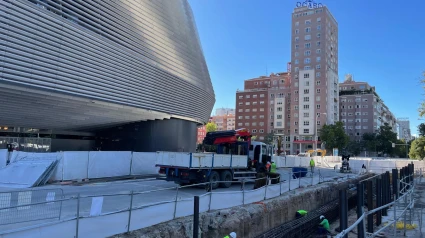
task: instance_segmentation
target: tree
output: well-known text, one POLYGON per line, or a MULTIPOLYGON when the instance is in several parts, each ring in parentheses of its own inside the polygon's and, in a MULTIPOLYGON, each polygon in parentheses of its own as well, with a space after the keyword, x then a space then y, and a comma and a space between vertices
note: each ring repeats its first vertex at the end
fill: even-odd
POLYGON ((409 154, 409 157, 412 159, 416 159, 423 160, 423 159, 425 156, 425 137, 419 137, 412 142, 409 154))
POLYGON ((206 125, 206 131, 208 132, 212 132, 217 131, 217 125, 213 122, 208 122, 206 125))
POLYGON ((253 141, 255 141, 257 138, 257 136, 252 136, 251 139, 253 141))
POLYGON ((381 152, 388 155, 393 156, 394 154, 394 148, 392 147, 392 143, 397 143, 397 133, 393 132, 392 128, 388 123, 384 123, 384 125, 380 127, 379 131, 376 137, 377 145, 377 151, 381 152))
POLYGON ((419 136, 425 136, 425 124, 423 123, 421 123, 418 127, 419 136))
POLYGON ((270 133, 268 134, 267 134, 263 142, 267 144, 272 145, 274 140, 274 133, 270 133))
POLYGON ((346 147, 349 141, 349 137, 346 134, 343 127, 343 123, 341 122, 337 122, 333 125, 325 125, 321 128, 319 133, 321 141, 325 141, 325 148, 330 151, 334 148, 337 148, 342 149, 346 147))
POLYGON ((363 149, 370 152, 372 151, 376 151, 377 143, 376 139, 377 135, 378 134, 372 133, 364 133, 362 136, 362 145, 363 149))
POLYGON ((361 153, 362 149, 362 145, 361 142, 350 140, 348 143, 346 151, 351 155, 357 156, 361 153))
MULTIPOLYGON (((394 155, 395 155, 400 158, 407 158, 405 157, 409 155, 407 154, 406 156, 406 143, 405 139, 400 139, 402 140, 397 140, 396 144, 397 144, 394 149, 394 155)), ((407 144, 407 151, 408 153, 411 143, 411 141, 410 140, 407 144)))

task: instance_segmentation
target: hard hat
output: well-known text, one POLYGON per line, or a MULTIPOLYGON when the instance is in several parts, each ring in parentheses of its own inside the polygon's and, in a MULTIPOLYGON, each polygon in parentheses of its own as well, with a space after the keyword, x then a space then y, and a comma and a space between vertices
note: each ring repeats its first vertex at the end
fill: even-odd
POLYGON ((237 237, 235 232, 232 232, 229 234, 231 238, 236 238, 237 237))
POLYGON ((320 219, 324 219, 326 218, 322 215, 321 214, 320 219))

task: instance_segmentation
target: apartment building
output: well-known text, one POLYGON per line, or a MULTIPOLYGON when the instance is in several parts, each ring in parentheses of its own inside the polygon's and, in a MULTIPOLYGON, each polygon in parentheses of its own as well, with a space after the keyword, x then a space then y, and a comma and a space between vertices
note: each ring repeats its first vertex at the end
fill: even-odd
POLYGON ((206 131, 206 126, 204 125, 205 126, 201 126, 197 128, 197 144, 202 144, 207 132, 206 131))
POLYGON ((345 81, 339 85, 340 113, 341 120, 344 124, 344 128, 346 132, 350 137, 350 139, 360 141, 364 133, 376 133, 384 123, 388 123, 392 127, 394 132, 397 132, 397 121, 394 115, 384 103, 377 93, 375 87, 370 86, 367 82, 355 82, 350 74, 345 75, 345 81))
MULTIPOLYGON (((224 115, 212 116, 210 120, 210 121, 215 123, 217 126, 217 131, 230 130, 235 130, 235 114, 222 114, 224 115)), ((233 110, 234 112, 234 109, 233 110)))
POLYGON ((264 140, 269 133, 280 133, 284 134, 289 125, 290 97, 290 74, 287 72, 283 72, 255 78, 244 81, 244 89, 236 91, 236 128, 247 128, 252 134, 257 136, 258 140, 264 140))
POLYGON ((320 139, 317 135, 317 131, 325 124, 332 124, 339 120, 338 67, 338 24, 326 6, 312 9, 306 7, 295 8, 292 17, 291 52, 291 80, 290 101, 291 107, 289 116, 290 118, 290 149, 291 153, 298 153, 313 149, 320 145, 320 139))
POLYGON ((410 127, 410 122, 409 118, 399 118, 397 119, 398 129, 398 135, 399 139, 405 139, 406 141, 410 141, 412 138, 410 127))
POLYGON ((215 116, 222 116, 231 114, 235 115, 235 109, 233 108, 218 108, 217 110, 216 108, 215 116))

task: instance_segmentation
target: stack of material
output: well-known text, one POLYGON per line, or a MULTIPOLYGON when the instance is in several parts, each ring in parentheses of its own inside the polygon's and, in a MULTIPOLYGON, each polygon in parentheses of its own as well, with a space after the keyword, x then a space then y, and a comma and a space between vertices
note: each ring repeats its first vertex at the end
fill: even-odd
POLYGON ((234 130, 230 130, 228 131, 224 131, 208 132, 206 135, 206 136, 203 141, 203 144, 209 145, 213 145, 215 140, 218 138, 229 137, 233 137, 236 135, 236 131, 234 130))
POLYGON ((26 188, 40 186, 45 185, 52 175, 59 161, 55 159, 39 159, 24 158, 16 162, 12 163, 6 167, 0 169, 0 187, 17 188, 26 188))

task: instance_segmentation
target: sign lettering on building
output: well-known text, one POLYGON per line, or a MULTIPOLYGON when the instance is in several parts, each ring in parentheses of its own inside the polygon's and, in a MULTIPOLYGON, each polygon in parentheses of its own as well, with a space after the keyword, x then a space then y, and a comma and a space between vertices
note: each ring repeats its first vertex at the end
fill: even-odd
POLYGON ((313 0, 307 0, 303 2, 297 2, 296 5, 297 9, 299 7, 308 7, 310 9, 320 8, 324 6, 322 5, 324 4, 318 3, 313 2, 313 0))

